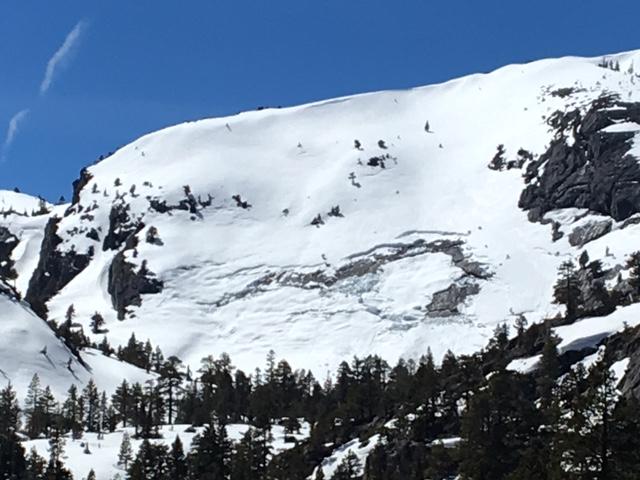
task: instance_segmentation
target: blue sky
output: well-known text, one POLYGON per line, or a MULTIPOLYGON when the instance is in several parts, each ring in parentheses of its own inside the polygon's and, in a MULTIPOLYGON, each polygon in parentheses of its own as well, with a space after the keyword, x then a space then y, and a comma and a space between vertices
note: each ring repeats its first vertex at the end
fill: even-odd
POLYGON ((253 0, 192 0, 181 2, 166 0, 64 0, 3 0, 0 4, 0 141, 4 141, 0 162, 0 188, 14 188, 56 200, 61 194, 69 198, 70 186, 81 167, 145 133, 186 120, 231 114, 260 106, 284 106, 353 93, 410 87, 438 82, 469 73, 489 71, 504 64, 570 54, 592 56, 640 48, 637 23, 640 16, 640 3, 626 0, 540 0, 533 2, 486 0, 398 0, 253 0))

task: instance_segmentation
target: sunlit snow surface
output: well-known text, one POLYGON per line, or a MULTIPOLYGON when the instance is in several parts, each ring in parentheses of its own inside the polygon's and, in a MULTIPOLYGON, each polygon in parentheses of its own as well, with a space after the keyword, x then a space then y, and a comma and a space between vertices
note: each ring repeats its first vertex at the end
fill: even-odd
POLYGON ((0 337, 0 385, 10 382, 22 398, 34 374, 38 374, 42 388, 48 384, 55 395, 61 398, 71 384, 84 385, 90 378, 94 378, 100 389, 112 392, 124 377, 133 382, 143 382, 150 377, 143 371, 128 364, 104 356, 99 352, 92 350, 85 351, 83 355, 86 365, 80 364, 67 348, 56 338, 49 327, 23 304, 0 294, 0 323, 2 330, 0 337))
MULTIPOLYGON (((98 480, 111 480, 116 474, 125 479, 126 475, 125 469, 117 464, 119 451, 123 436, 125 432, 129 433, 133 454, 137 453, 142 440, 133 438, 134 434, 133 428, 120 428, 116 432, 104 434, 100 440, 97 433, 85 433, 82 439, 76 440, 67 437, 65 441, 65 454, 63 460, 76 479, 86 478, 92 468, 98 480), (88 443, 90 453, 85 453, 85 446, 88 443)), ((202 432, 202 427, 193 429, 188 425, 163 426, 160 430, 161 439, 149 440, 152 442, 166 444, 169 448, 179 435, 185 453, 189 452, 192 441, 195 435, 202 432)), ((272 454, 276 454, 295 446, 295 442, 290 440, 301 441, 309 436, 309 424, 303 423, 300 431, 285 438, 284 428, 277 425, 272 427, 271 434, 273 439, 270 445, 272 454)), ((250 427, 245 424, 231 424, 226 426, 228 437, 233 443, 239 442, 250 427)), ((43 457, 48 458, 48 439, 40 439, 22 442, 27 452, 33 447, 43 457)))

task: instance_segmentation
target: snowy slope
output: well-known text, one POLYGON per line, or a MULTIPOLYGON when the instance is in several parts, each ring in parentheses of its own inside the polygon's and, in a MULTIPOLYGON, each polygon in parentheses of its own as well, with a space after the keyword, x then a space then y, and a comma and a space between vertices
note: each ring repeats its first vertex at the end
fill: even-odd
POLYGON ((338 467, 350 453, 355 455, 359 461, 361 470, 359 473, 360 475, 364 473, 364 466, 370 452, 377 446, 380 441, 380 435, 378 434, 372 436, 364 441, 357 439, 350 441, 339 447, 315 469, 309 479, 315 479, 320 468, 325 478, 332 478, 338 467))
POLYGON ((44 320, 39 318, 24 304, 3 293, 0 287, 0 323, 2 330, 0 337, 0 384, 10 383, 23 396, 34 374, 38 374, 42 387, 49 385, 55 395, 62 397, 71 384, 83 385, 92 377, 101 388, 112 392, 124 377, 143 382, 148 377, 143 371, 118 361, 105 357, 98 352, 88 351, 83 357, 87 365, 81 364, 63 344, 55 336, 44 320))
MULTIPOLYGON (((143 440, 133 438, 134 432, 132 427, 105 434, 103 439, 99 439, 97 434, 85 433, 81 440, 67 439, 64 462, 76 478, 86 478, 92 468, 95 472, 98 480, 110 480, 116 475, 125 476, 124 468, 117 465, 119 448, 125 431, 129 434, 133 451, 137 452, 143 440), (83 453, 88 442, 90 454, 83 453)), ((161 439, 151 441, 166 444, 169 448, 178 435, 187 452, 196 434, 202 432, 202 427, 190 429, 188 425, 164 426, 160 431, 161 439)), ((284 427, 275 425, 272 429, 271 433, 273 440, 270 444, 272 453, 276 454, 294 447, 295 443, 285 441, 284 427)), ((231 424, 226 426, 228 438, 233 442, 239 442, 250 427, 245 424, 231 424)), ((48 439, 38 439, 24 442, 24 447, 28 451, 34 448, 43 458, 48 458, 48 439)), ((299 433, 292 436, 299 442, 309 436, 309 427, 306 423, 299 433)))
MULTIPOLYGON (((353 96, 285 109, 243 113, 232 117, 186 123, 144 136, 90 169, 73 205, 58 208, 48 216, 13 221, 9 228, 22 239, 13 254, 19 275, 15 286, 24 294, 37 265, 45 222, 58 217, 59 255, 86 255, 89 264, 45 301, 50 319, 60 320, 71 303, 88 333, 90 316, 98 310, 107 320, 108 338, 113 345, 125 344, 132 332, 195 366, 207 354, 229 353, 236 366, 251 371, 273 349, 297 367, 309 368, 320 375, 351 356, 378 353, 391 362, 402 356, 420 356, 429 346, 437 359, 448 349, 461 354, 482 347, 498 322, 511 321, 521 312, 532 322, 557 313, 550 296, 559 263, 580 253, 565 237, 553 242, 551 225, 530 222, 517 203, 524 186, 521 169, 498 172, 486 168, 501 143, 511 159, 521 147, 538 156, 544 152, 552 137, 545 119, 553 112, 587 104, 605 91, 618 92, 624 100, 640 101, 640 92, 629 66, 640 63, 640 52, 617 55, 621 71, 600 68, 598 59, 566 58, 505 67, 487 75, 475 75, 428 87, 353 96), (108 282, 118 256, 163 283, 160 293, 142 294, 141 305, 127 305, 123 321, 118 319, 108 282), (441 308, 444 293, 465 292, 452 308, 441 308), (555 89, 573 87, 577 92, 568 96, 549 94, 555 89), (126 220, 113 222, 116 207, 126 210, 126 220), (328 215, 336 205, 342 216, 328 215), (311 225, 319 214, 323 224, 311 225), (186 211, 177 207, 187 201, 186 211)), ((639 225, 621 229, 618 222, 611 233, 587 245, 592 259, 607 256, 607 262, 620 263, 635 247, 639 225)), ((551 214, 568 231, 581 221, 575 211, 551 214)), ((637 125, 619 125, 623 131, 636 131, 637 125)))
POLYGON ((35 197, 25 194, 19 192, 0 190, 0 216, 13 212, 19 215, 32 215, 33 211, 38 211, 41 206, 48 208, 51 208, 50 204, 35 197))
MULTIPOLYGON (((0 226, 5 228, 19 239, 18 245, 12 250, 11 257, 18 277, 11 282, 21 294, 26 293, 29 281, 38 263, 45 227, 50 217, 64 210, 50 207, 52 211, 46 215, 27 216, 14 213, 0 216, 0 226)), ((21 194, 24 210, 31 211, 33 206, 38 204, 38 199, 21 194)), ((13 192, 0 191, 0 199, 7 199, 7 194, 11 195, 13 192)), ((6 212, 12 211, 8 208, 6 212)))

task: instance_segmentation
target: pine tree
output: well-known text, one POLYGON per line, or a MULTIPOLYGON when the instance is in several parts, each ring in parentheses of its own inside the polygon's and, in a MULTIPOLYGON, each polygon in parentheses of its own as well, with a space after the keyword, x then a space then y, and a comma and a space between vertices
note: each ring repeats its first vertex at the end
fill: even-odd
POLYGON ((182 443, 178 435, 172 444, 169 456, 169 478, 172 480, 182 480, 187 478, 188 470, 188 466, 182 443))
POLYGON ((26 473, 25 480, 43 480, 45 477, 45 473, 47 465, 47 461, 37 453, 38 452, 33 446, 26 458, 26 473))
POLYGON ((78 439, 82 437, 83 427, 83 413, 82 409, 83 405, 79 401, 77 387, 73 384, 68 391, 67 398, 64 402, 62 408, 63 423, 65 430, 70 430, 74 439, 78 439))
POLYGON ((270 442, 273 440, 268 430, 258 430, 251 427, 245 434, 238 445, 231 460, 231 477, 235 480, 265 480, 267 476, 268 461, 271 454, 270 442))
POLYGON ((146 401, 143 388, 140 384, 136 382, 131 386, 131 420, 134 427, 134 434, 137 438, 140 432, 141 426, 143 426, 147 420, 145 411, 146 401))
POLYGON ((494 330, 493 336, 489 341, 487 348, 488 354, 491 356, 494 363, 493 368, 499 370, 506 368, 507 360, 505 353, 509 343, 509 329, 506 323, 502 323, 497 325, 494 330))
POLYGON ((437 397, 437 393, 439 389, 438 374, 435 365, 433 355, 430 348, 427 349, 427 354, 420 359, 419 365, 416 374, 418 386, 419 396, 427 400, 427 405, 432 411, 435 410, 437 397))
POLYGON ((253 478, 251 459, 251 452, 250 441, 248 441, 247 436, 251 434, 248 431, 235 448, 230 461, 230 475, 233 480, 252 480, 253 478))
POLYGON ((464 478, 477 479, 494 479, 503 478, 517 466, 520 460, 519 456, 530 438, 535 435, 539 425, 534 402, 527 394, 527 380, 521 375, 506 370, 492 374, 485 387, 479 389, 471 396, 462 421, 462 432, 463 441, 460 448, 461 459, 460 472, 464 478))
POLYGON ((266 362, 267 362, 266 375, 266 383, 273 383, 275 374, 275 354, 274 350, 270 350, 267 355, 266 362))
POLYGON ((152 371, 159 372, 161 368, 164 364, 164 356, 159 346, 157 346, 151 355, 150 360, 152 371))
POLYGON ((145 351, 145 345, 137 341, 134 332, 132 334, 128 341, 127 345, 123 348, 119 348, 117 354, 118 359, 123 361, 145 369, 149 366, 149 360, 145 351))
POLYGON ((227 436, 225 427, 214 417, 201 434, 195 436, 192 443, 192 448, 189 458, 190 474, 192 478, 197 478, 200 480, 212 480, 227 479, 230 473, 230 462, 231 446, 227 436))
POLYGON ((27 433, 30 438, 35 438, 43 432, 45 427, 45 421, 40 402, 42 391, 38 374, 36 373, 32 378, 27 391, 27 396, 25 400, 25 407, 26 429, 27 433))
POLYGON ((114 352, 113 348, 111 346, 108 341, 106 336, 104 336, 101 342, 98 346, 98 349, 106 356, 111 356, 114 352))
POLYGON ((252 390, 251 379, 241 370, 236 370, 234 377, 234 398, 233 403, 234 407, 234 418, 241 421, 247 417, 249 413, 250 399, 252 390))
POLYGON ((547 331, 547 334, 542 352, 536 379, 537 384, 537 388, 536 392, 540 399, 541 411, 548 413, 554 402, 554 388, 556 384, 556 380, 560 373, 560 365, 558 356, 557 346, 559 339, 554 335, 547 331))
POLYGON ((98 334, 102 332, 102 327, 104 326, 105 322, 104 318, 103 317, 100 313, 96 312, 92 315, 91 320, 91 327, 92 331, 94 334, 98 334))
POLYGON ((573 262, 569 261, 564 261, 559 268, 559 278, 554 287, 554 302, 560 304, 564 305, 566 309, 565 316, 568 321, 572 321, 576 319, 580 302, 580 292, 577 275, 573 262))
POLYGON ((92 432, 98 431, 100 408, 100 398, 98 390, 94 381, 91 378, 84 389, 82 394, 85 403, 84 422, 87 431, 92 432))
POLYGON ((65 314, 65 322, 69 324, 69 328, 71 326, 73 319, 75 316, 75 308, 73 304, 70 304, 65 314))
POLYGON ((250 398, 250 405, 249 409, 250 417, 252 417, 252 424, 258 428, 267 429, 271 427, 271 422, 275 415, 274 396, 272 393, 272 388, 270 384, 263 384, 255 387, 250 398))
POLYGON ((517 315, 515 323, 517 335, 521 341, 525 333, 528 322, 524 314, 520 314, 518 315, 517 315))
POLYGON ((116 430, 118 423, 119 419, 118 415, 113 406, 109 404, 107 410, 104 422, 104 427, 108 432, 112 433, 116 430))
POLYGON ((174 480, 169 477, 168 450, 165 444, 152 444, 145 438, 140 447, 135 459, 131 464, 128 470, 128 480, 174 480))
POLYGON ((294 412, 291 411, 293 403, 297 400, 297 384, 291 368, 288 362, 281 360, 277 365, 274 373, 272 390, 275 402, 275 416, 279 417, 294 416, 294 412))
POLYGON ((11 479, 19 479, 24 477, 26 469, 25 458, 25 453, 18 437, 20 410, 15 392, 10 384, 0 392, 0 474, 3 474, 2 478, 11 479))
POLYGON ((132 414, 132 394, 129 385, 125 379, 116 389, 111 400, 113 407, 116 412, 118 420, 122 423, 123 427, 127 427, 128 422, 131 418, 132 414))
POLYGON ((172 424, 173 422, 176 402, 176 396, 181 388, 184 375, 182 372, 182 363, 180 359, 175 356, 170 356, 162 365, 158 370, 159 376, 159 387, 160 391, 167 399, 168 424, 172 424))
POLYGON ((152 366, 152 362, 153 348, 149 339, 148 338, 144 345, 143 350, 144 365, 143 368, 148 372, 150 372, 152 366))
POLYGON ((549 467, 549 457, 550 453, 547 439, 539 436, 532 436, 529 441, 527 447, 522 450, 518 463, 515 469, 506 476, 506 480, 548 480, 552 478, 552 474, 549 467))
POLYGON ((607 289, 605 284, 606 278, 601 261, 597 260, 591 262, 579 271, 577 277, 579 280, 579 288, 581 293, 582 307, 581 316, 604 316, 612 313, 615 309, 615 305, 610 293, 607 289))
MULTIPOLYGON (((165 409, 163 399, 158 387, 153 381, 148 381, 144 390, 140 392, 138 404, 138 413, 135 425, 138 427, 137 434, 144 438, 157 438, 159 435, 159 426, 164 423, 165 413, 165 409)), ((136 391, 134 385, 134 392, 136 391)))
POLYGON ((611 442, 611 450, 610 467, 611 477, 620 480, 631 480, 636 478, 640 462, 640 402, 633 396, 629 396, 620 398, 613 413, 612 426, 609 433, 611 442))
POLYGON ((640 250, 631 254, 627 261, 626 265, 629 270, 629 283, 632 289, 632 300, 637 302, 640 297, 640 250))
POLYGON ((98 439, 102 439, 104 431, 106 427, 106 422, 107 422, 109 406, 105 390, 103 391, 100 397, 97 428, 98 434, 98 439))
POLYGON ((596 478, 611 478, 611 464, 612 451, 611 434, 612 426, 614 419, 614 412, 618 395, 616 388, 616 379, 608 364, 604 360, 600 360, 590 368, 589 373, 587 395, 587 419, 594 450, 590 460, 590 472, 596 472, 596 478))
POLYGON ((130 439, 129 435, 126 431, 123 435, 120 446, 118 456, 118 466, 126 470, 127 470, 129 465, 133 458, 133 453, 130 439))
POLYGON ((360 478, 362 468, 362 464, 353 451, 349 451, 338 466, 331 478, 331 480, 356 480, 360 478))
POLYGON ((65 441, 59 428, 57 428, 52 431, 52 435, 49 441, 49 452, 50 456, 45 474, 47 480, 73 480, 72 474, 64 465, 63 461, 65 441))
POLYGON ((53 395, 49 386, 46 386, 41 395, 38 401, 39 406, 38 408, 42 415, 45 436, 49 436, 50 432, 54 425, 54 422, 58 422, 60 421, 58 409, 58 405, 53 395))
POLYGON ((548 469, 551 480, 569 480, 588 478, 590 468, 589 463, 592 448, 587 415, 588 404, 586 392, 587 388, 587 372, 582 364, 578 362, 563 378, 556 392, 554 400, 557 404, 557 408, 562 411, 555 424, 551 444, 551 455, 548 469))
POLYGON ((15 391, 9 382, 6 387, 0 391, 0 436, 9 436, 18 432, 20 428, 20 418, 21 412, 15 391))

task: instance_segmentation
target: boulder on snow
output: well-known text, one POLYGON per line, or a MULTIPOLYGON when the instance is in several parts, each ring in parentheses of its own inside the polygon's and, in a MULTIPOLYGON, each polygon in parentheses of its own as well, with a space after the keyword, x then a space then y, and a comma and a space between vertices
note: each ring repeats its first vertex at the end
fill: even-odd
POLYGON ((568 238, 570 245, 581 247, 590 242, 605 235, 611 231, 613 224, 611 220, 607 219, 605 220, 596 220, 587 222, 577 227, 569 234, 568 238))
POLYGON ((460 285, 454 283, 444 290, 437 292, 433 295, 432 300, 427 306, 427 315, 431 317, 446 317, 459 314, 459 306, 464 303, 467 297, 479 293, 481 287, 476 283, 468 283, 460 285))

